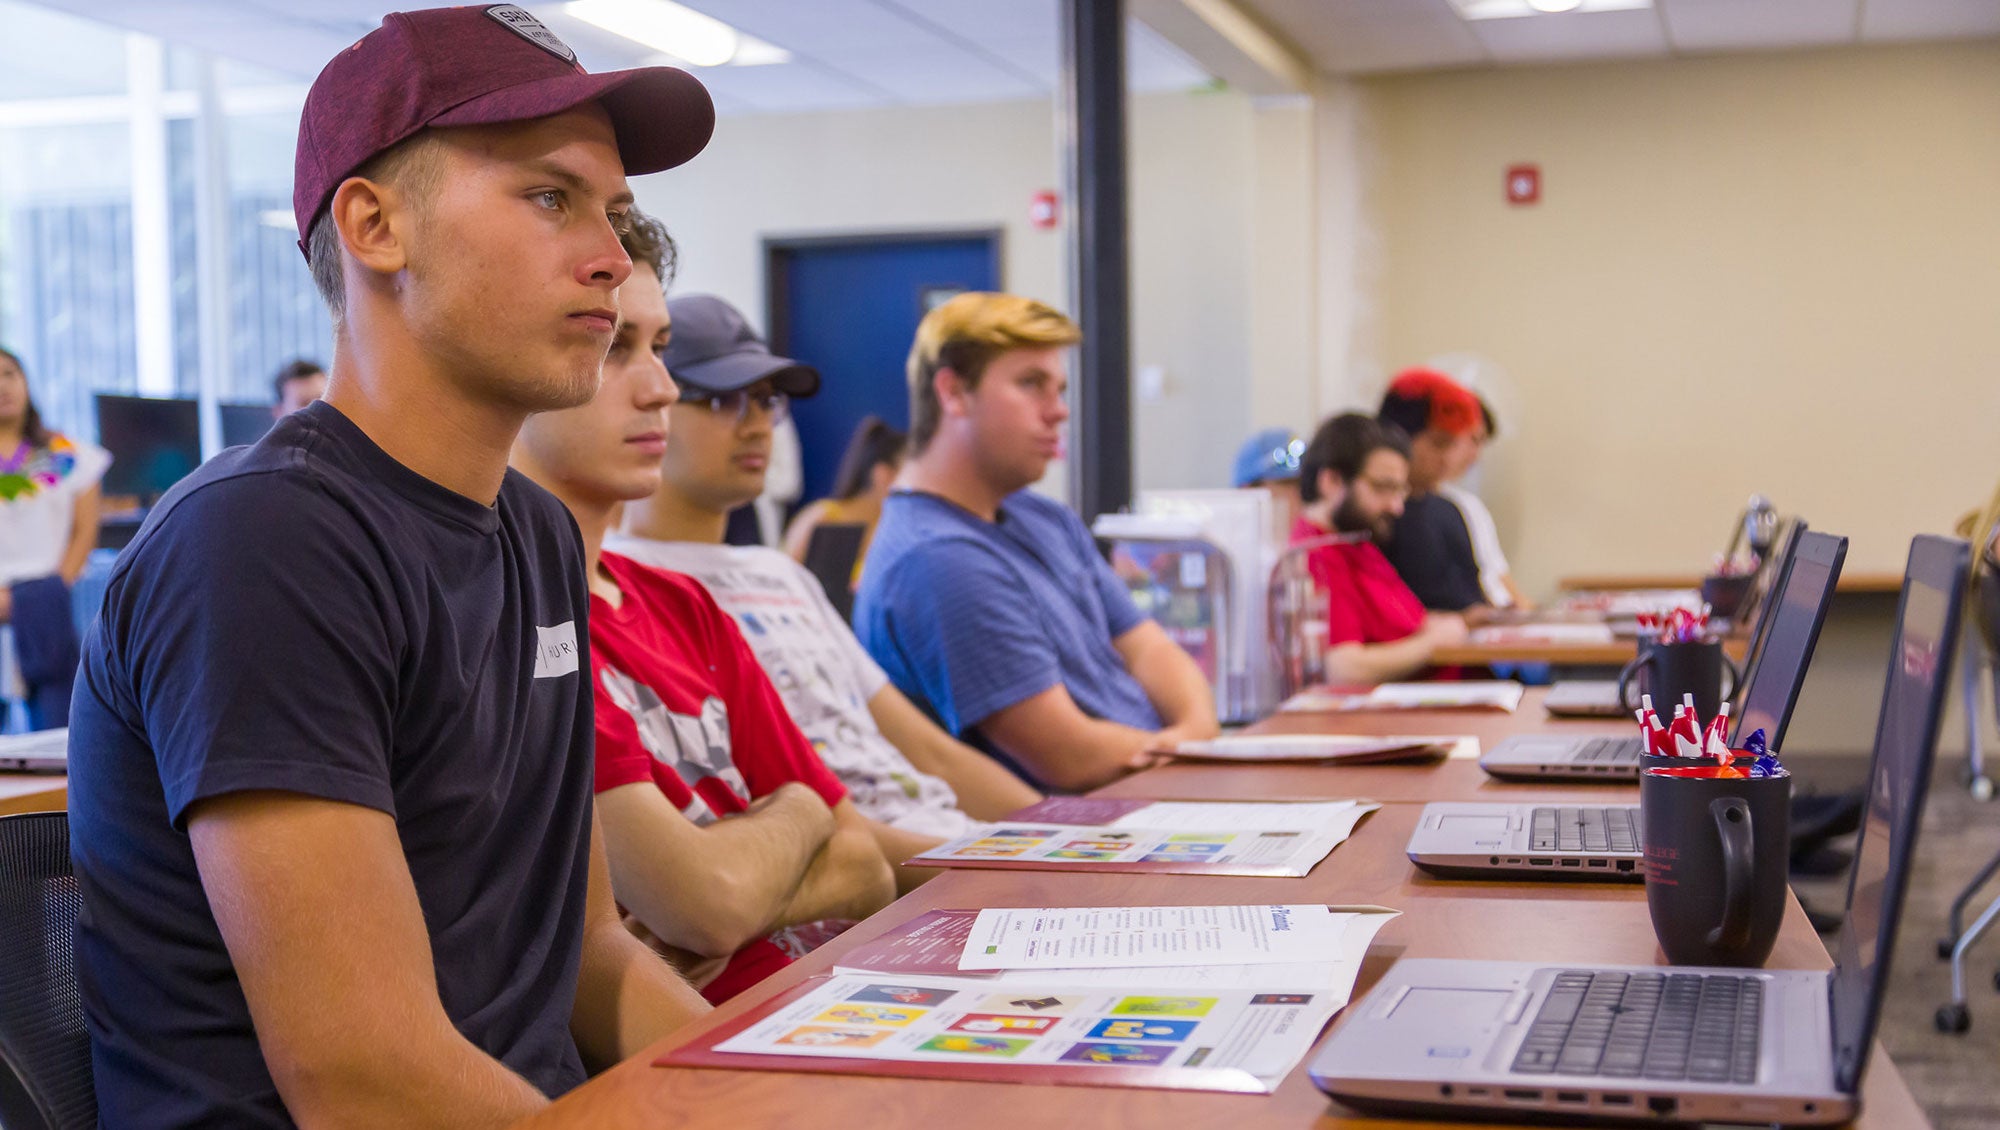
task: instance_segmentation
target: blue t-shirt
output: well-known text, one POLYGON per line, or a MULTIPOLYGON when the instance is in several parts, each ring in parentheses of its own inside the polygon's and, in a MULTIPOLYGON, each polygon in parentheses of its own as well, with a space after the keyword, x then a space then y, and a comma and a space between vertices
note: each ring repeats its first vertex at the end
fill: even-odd
POLYGON ((862 575, 854 615, 857 636, 897 687, 949 731, 1005 759, 975 728, 994 713, 1061 684, 1086 714, 1148 731, 1162 728, 1159 715, 1111 642, 1146 619, 1101 556, 1085 525, 1063 505, 1024 489, 1003 500, 992 523, 934 494, 898 491, 886 498, 862 575))
POLYGON ((510 471, 493 508, 458 495, 399 464, 323 401, 283 419, 255 446, 226 451, 171 490, 119 558, 78 676, 68 767, 72 850, 83 903, 75 947, 102 1124, 121 1127, 286 1126, 291 1122, 265 1066, 249 1011, 196 868, 185 820, 195 802, 240 790, 278 790, 374 808, 393 816, 427 927, 442 1006, 463 1036, 552 1096, 585 1078, 569 1025, 579 966, 588 863, 593 733, 581 540, 571 516, 550 494, 510 471))

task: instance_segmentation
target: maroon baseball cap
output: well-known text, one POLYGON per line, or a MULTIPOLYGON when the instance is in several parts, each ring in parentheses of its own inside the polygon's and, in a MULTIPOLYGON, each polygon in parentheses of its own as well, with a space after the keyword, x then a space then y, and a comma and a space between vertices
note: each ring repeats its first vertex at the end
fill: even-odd
POLYGON ((612 120, 626 174, 639 175, 678 166, 702 151, 714 130, 714 108, 708 92, 695 77, 677 68, 653 67, 598 74, 586 73, 572 50, 530 13, 513 4, 432 9, 386 15, 382 25, 331 60, 313 83, 302 111, 295 162, 294 209, 301 243, 341 182, 368 160, 427 127, 465 126, 525 121, 557 114, 596 101, 612 120))

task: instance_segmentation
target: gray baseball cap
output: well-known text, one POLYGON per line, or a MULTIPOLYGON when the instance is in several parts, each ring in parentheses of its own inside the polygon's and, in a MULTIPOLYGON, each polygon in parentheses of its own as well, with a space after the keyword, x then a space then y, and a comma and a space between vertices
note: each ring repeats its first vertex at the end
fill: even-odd
POLYGON ((775 389, 796 400, 814 395, 821 384, 818 370, 794 360, 773 355, 739 311, 722 299, 712 295, 685 295, 668 301, 672 335, 663 359, 666 368, 678 381, 714 392, 732 392, 769 378, 775 389))

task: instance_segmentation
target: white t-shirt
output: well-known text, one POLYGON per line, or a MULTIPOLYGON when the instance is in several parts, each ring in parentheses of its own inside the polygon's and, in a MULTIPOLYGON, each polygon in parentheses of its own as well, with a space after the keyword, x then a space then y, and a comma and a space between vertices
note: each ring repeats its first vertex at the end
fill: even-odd
MULTIPOLYGON (((112 460, 108 452, 97 445, 72 442, 60 436, 46 449, 36 451, 18 467, 11 466, 12 453, 0 453, 0 491, 0 586, 57 573, 70 538, 77 496, 98 483, 112 460)), ((0 627, 0 693, 15 697, 23 693, 11 628, 0 627)))
POLYGON ((1460 510, 1469 533, 1478 567, 1481 586, 1492 606, 1502 608, 1512 606, 1513 598, 1503 580, 1510 570, 1497 535, 1497 528, 1490 512, 1478 496, 1454 484, 1442 484, 1437 491, 1460 510))
POLYGON ((732 616, 797 723, 829 769, 841 780, 861 814, 906 831, 949 838, 968 832, 974 825, 946 781, 918 770, 881 733, 866 704, 888 684, 888 678, 833 609, 816 579, 790 557, 772 548, 657 541, 612 534, 603 548, 644 564, 691 576, 707 588, 720 607, 732 616))

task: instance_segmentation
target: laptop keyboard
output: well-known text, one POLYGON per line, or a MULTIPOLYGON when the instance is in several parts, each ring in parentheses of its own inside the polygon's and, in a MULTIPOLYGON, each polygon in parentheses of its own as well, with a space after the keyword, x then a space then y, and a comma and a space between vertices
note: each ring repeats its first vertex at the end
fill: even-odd
POLYGON ((1559 973, 1511 1067, 1514 1072, 1748 1084, 1756 1082, 1761 1025, 1762 983, 1758 978, 1724 975, 1600 972, 1570 970, 1559 973))
POLYGON ((1575 763, 1603 765, 1628 765, 1637 766, 1643 753, 1643 744, 1639 739, 1630 737, 1602 737, 1588 740, 1578 747, 1577 753, 1571 760, 1575 763))
POLYGON ((1633 806, 1608 807, 1537 807, 1532 810, 1530 851, 1620 852, 1634 853, 1638 852, 1637 808, 1633 806))

